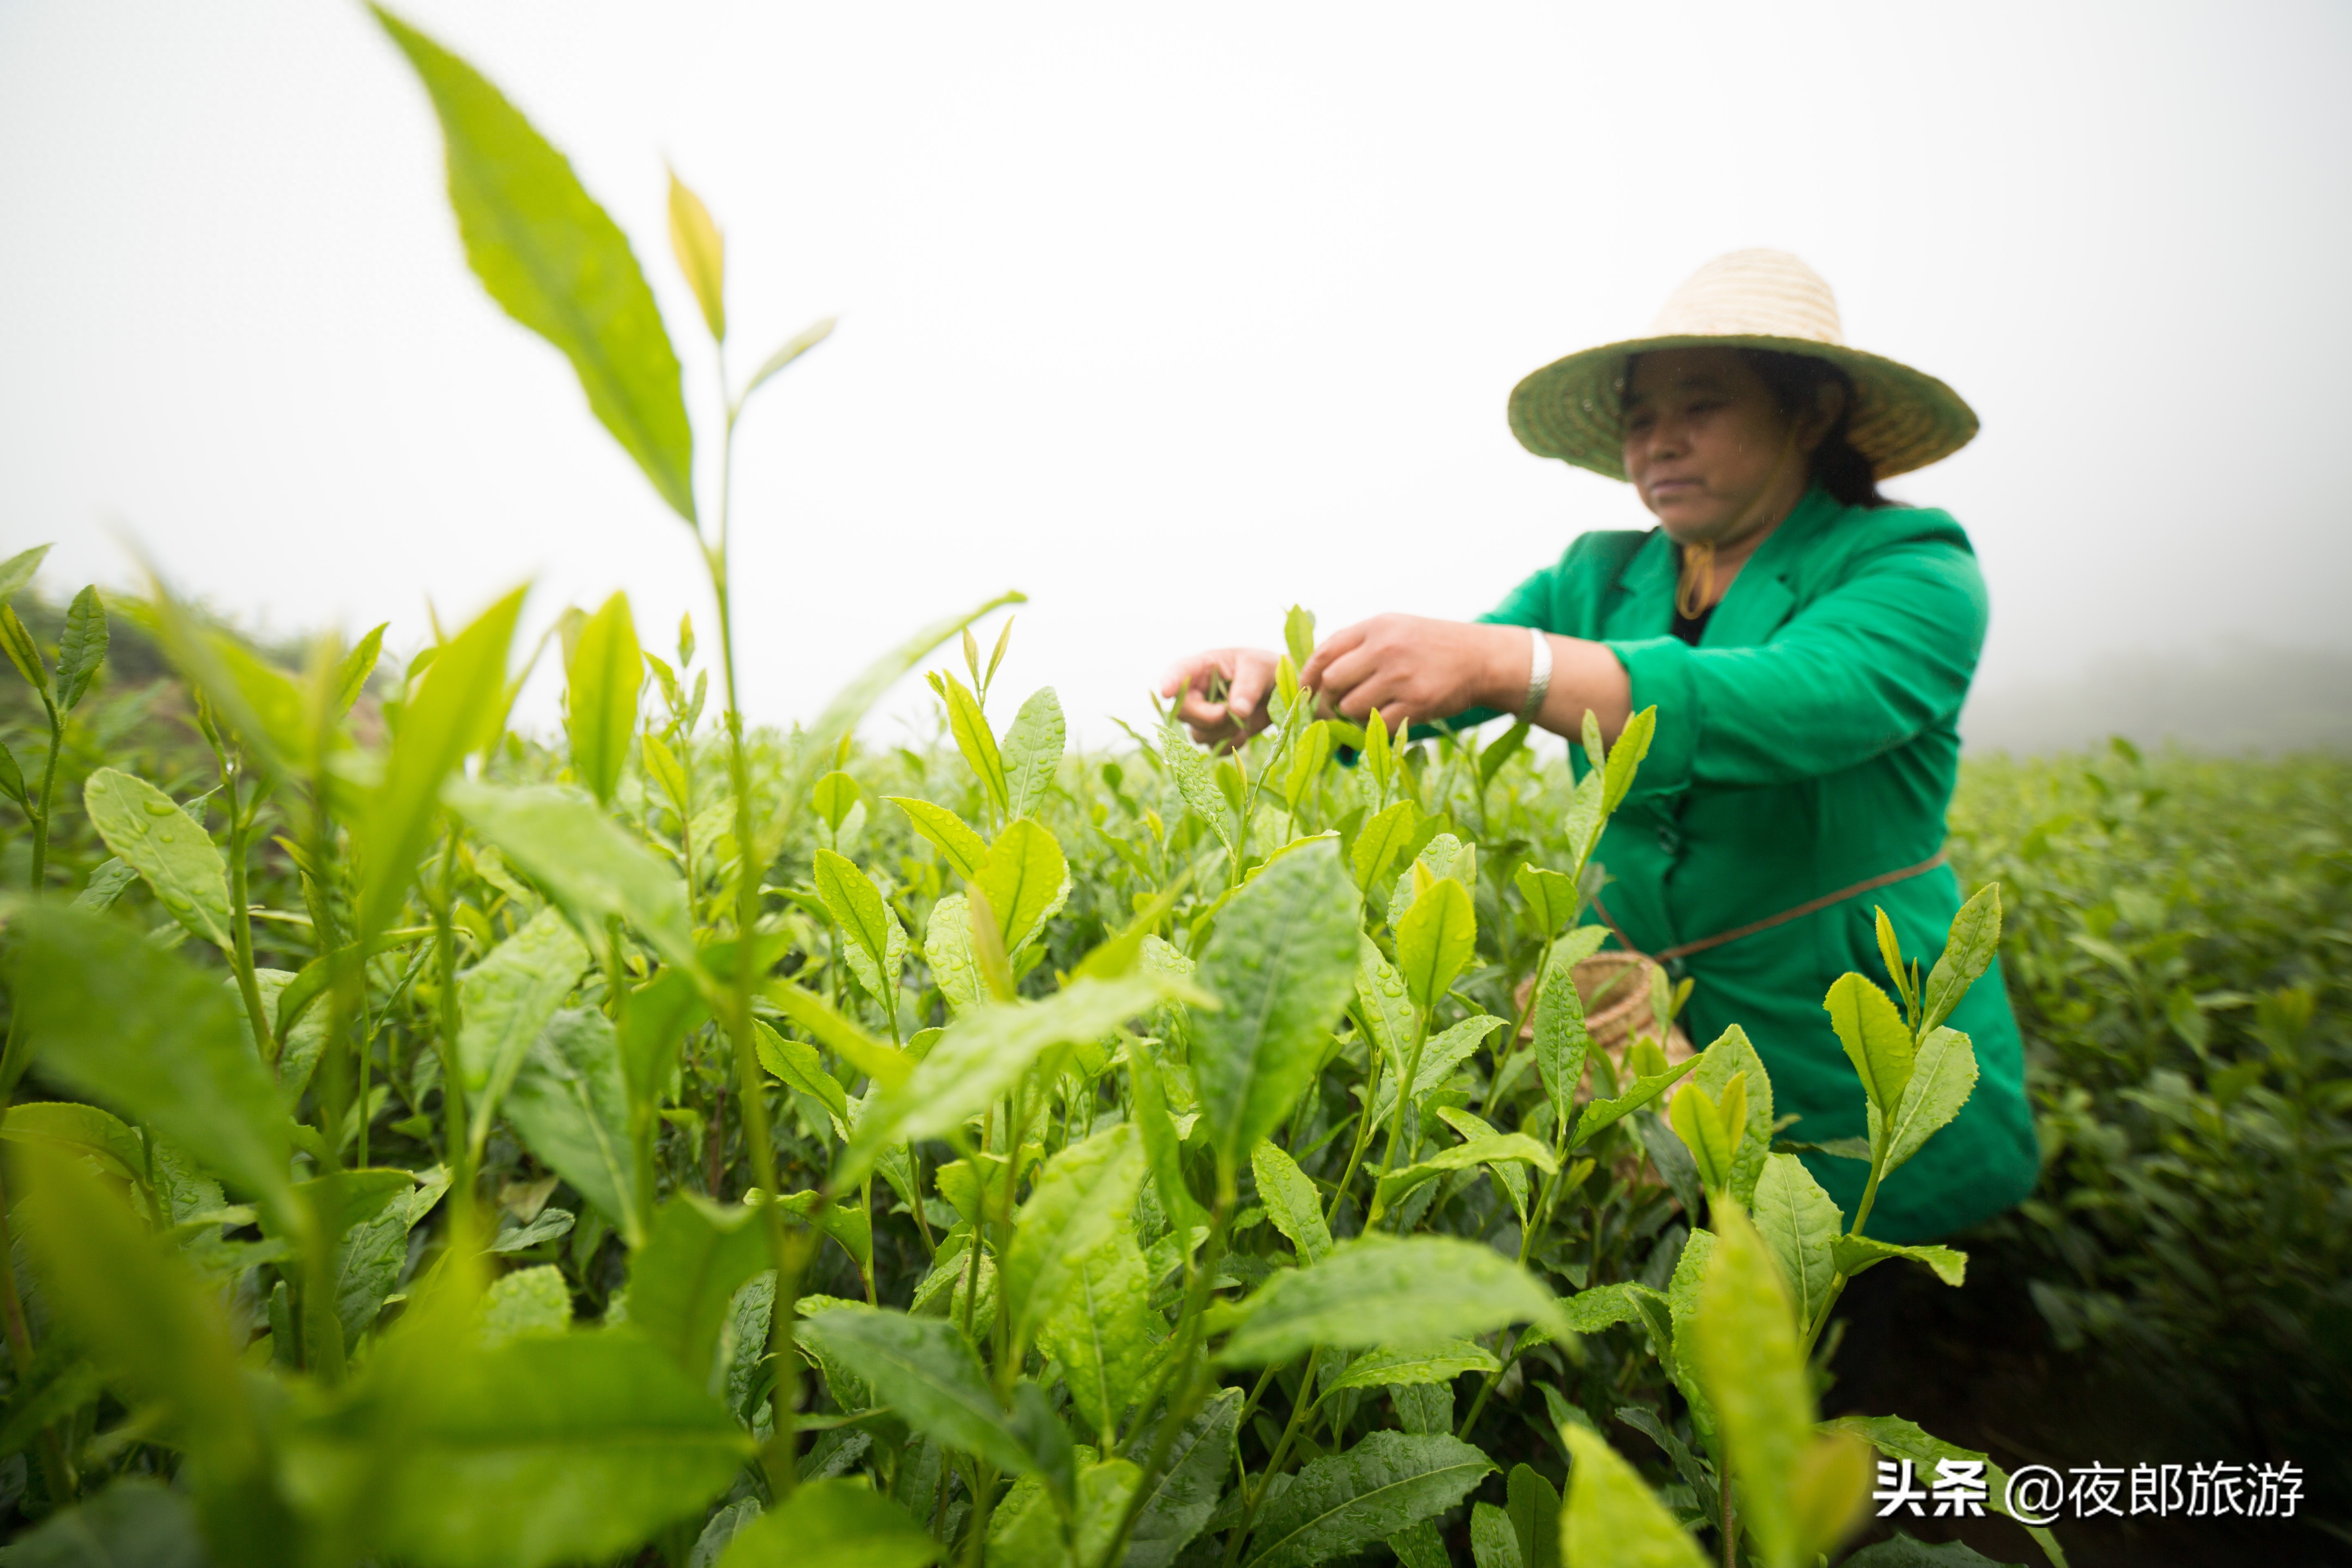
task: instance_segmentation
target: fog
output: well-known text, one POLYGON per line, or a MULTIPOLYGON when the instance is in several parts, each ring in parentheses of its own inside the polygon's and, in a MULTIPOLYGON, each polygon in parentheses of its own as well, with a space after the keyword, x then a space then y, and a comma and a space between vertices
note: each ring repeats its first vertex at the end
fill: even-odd
MULTIPOLYGON (((406 14, 488 73, 560 147, 634 239, 684 358, 707 482, 716 478, 714 358, 665 240, 665 159, 707 197, 730 239, 730 361, 739 375, 812 318, 839 314, 837 335, 763 393, 740 434, 735 521, 748 710, 763 722, 809 714, 852 670, 919 623, 1013 585, 1025 590, 1007 689, 1054 682, 1085 738, 1108 740, 1171 655, 1223 641, 1273 642, 1293 600, 1334 626, 1383 608, 1470 616, 1589 529, 1647 525, 1630 489, 1521 451, 1502 418, 1515 380, 1563 352, 1638 331, 1680 278, 1717 252, 1762 244, 1801 255, 1835 286, 1850 341, 1943 376, 1983 417, 1970 448, 1889 489, 1969 527, 1994 594, 1979 689, 2032 726, 2087 690, 2084 731, 2109 724, 2102 670, 2242 669, 2196 694, 2142 679, 2142 721, 2188 734, 2216 700, 2260 708, 2283 669, 2288 702, 2344 712, 2295 674, 2352 649, 2352 545, 2334 470, 2346 447, 2352 13, 2340 5, 2061 6, 657 5, 416 0, 406 14)), ((358 5, 10 0, 0 15, 0 546, 56 540, 43 588, 135 584, 134 541, 184 590, 261 629, 389 622, 402 648, 528 578, 535 626, 625 586, 656 647, 683 611, 710 620, 687 532, 593 421, 563 360, 497 310, 467 270, 442 192, 438 131, 407 68, 358 5)), ((921 707, 909 682, 878 738, 921 707)), ((542 677, 525 709, 544 723, 555 700, 542 677)))

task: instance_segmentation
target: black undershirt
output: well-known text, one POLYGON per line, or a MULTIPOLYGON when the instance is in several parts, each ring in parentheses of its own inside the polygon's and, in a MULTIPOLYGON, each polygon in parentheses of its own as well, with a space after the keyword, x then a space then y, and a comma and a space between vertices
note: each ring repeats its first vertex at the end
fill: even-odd
POLYGON ((1674 615, 1671 627, 1672 635, 1688 645, 1695 647, 1698 645, 1706 625, 1717 606, 1709 605, 1700 611, 1696 616, 1685 617, 1677 607, 1674 615))

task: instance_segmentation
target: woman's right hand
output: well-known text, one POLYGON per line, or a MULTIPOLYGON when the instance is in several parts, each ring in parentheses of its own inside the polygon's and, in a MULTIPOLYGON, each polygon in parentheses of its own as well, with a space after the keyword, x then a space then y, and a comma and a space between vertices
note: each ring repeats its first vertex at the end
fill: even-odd
POLYGON ((1264 700, 1275 682, 1278 656, 1269 650, 1244 647, 1226 647, 1201 652, 1175 662, 1163 676, 1159 694, 1164 698, 1181 698, 1176 711, 1196 742, 1202 744, 1238 743, 1264 729, 1269 721, 1264 700), (1223 698, 1212 697, 1213 689, 1222 689, 1223 698))

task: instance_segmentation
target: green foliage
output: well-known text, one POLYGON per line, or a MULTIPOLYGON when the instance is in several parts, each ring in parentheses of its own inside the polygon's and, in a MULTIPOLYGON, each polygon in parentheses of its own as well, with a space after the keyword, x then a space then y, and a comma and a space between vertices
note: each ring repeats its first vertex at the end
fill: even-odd
MULTIPOLYGON (((687 627, 674 665, 644 650, 624 597, 567 623, 563 745, 507 729, 520 593, 385 676, 379 632, 289 658, 245 647, 163 595, 112 637, 97 595, 0 624, 49 748, 1 752, 0 786, 34 834, 29 898, 7 910, 8 1089, 39 1080, 0 1121, 31 1270, 0 1276, 0 1320, 26 1312, 0 1447, 26 1454, 25 1557, 83 1538, 147 1559, 278 1562, 846 1563, 1311 1564, 1365 1553, 1432 1563, 1465 1531, 1480 1568, 1583 1563, 1807 1563, 1838 1549, 1862 1486, 1864 1443, 1907 1458, 1956 1451, 1896 1418, 1818 1424, 1809 1367, 1848 1278, 1893 1259, 1958 1284, 1969 1257, 1868 1235, 1874 1192, 1968 1101, 1979 1069, 1951 1012, 2008 932, 2062 1177, 2112 1201, 2032 1207, 1999 1244, 2062 1258, 2072 1276, 2043 1310, 2084 1332, 2098 1301, 2175 1336, 2200 1323, 2189 1256, 2244 1257, 2230 1228, 2342 1256, 2326 1163, 2345 1147, 2341 993, 2321 931, 2342 925, 2341 809, 2306 790, 2307 846, 2229 845, 2230 894, 2200 869, 2110 887, 2093 850, 2185 841, 2147 786, 2018 833, 1964 827, 1962 855, 1995 864, 1931 965, 1880 922, 1885 980, 1846 975, 1825 1004, 1869 1113, 1869 1184, 1851 1226, 1775 1131, 1767 1060, 1737 1026, 1679 1067, 1638 1041, 1621 1073, 1593 1050, 1571 971, 1606 938, 1590 905, 1600 832, 1630 798, 1659 714, 1639 713, 1576 784, 1510 732, 1416 742, 1316 717, 1298 686, 1314 618, 1294 608, 1265 732, 1213 756, 1169 722, 1130 753, 1075 757, 1051 688, 1004 711, 968 623, 1014 595, 925 629, 871 665, 801 733, 749 731, 736 704, 724 510, 702 549, 720 612, 719 715, 687 627), (968 681, 939 670, 933 744, 861 750, 854 730, 879 694, 962 631, 968 681), (203 753, 110 725, 126 657, 167 658, 194 702, 203 753), (2291 929, 2246 939, 2197 899, 2249 925, 2250 868, 2298 888, 2291 929), (1673 1468, 1663 1493, 1595 1434, 1613 1418, 1655 1440, 1673 1468), (2172 1249, 2126 1258, 2126 1211, 2172 1249), (2071 1050, 2095 1090, 2072 1099, 2052 1063, 2071 1050), (2248 1159, 2270 1187, 2226 1171, 2200 1139, 2248 1159)), ((463 62, 385 16, 441 115, 461 234, 492 297, 571 356, 597 415, 689 522, 692 444, 669 338, 625 242, 551 147, 463 62)), ((727 331, 724 240, 707 206, 672 176, 671 244, 713 343, 727 331)), ((2314 1342, 2342 1274, 2303 1280, 2284 1316, 2314 1342)), ((730 440, 749 392, 825 335, 825 322, 787 343, 725 404, 730 440)), ((0 605, 40 560, 0 563, 0 605)))
POLYGON ((625 236, 579 183, 569 163, 490 83, 457 57, 378 6, 376 16, 415 69, 431 98, 446 140, 449 198, 470 265, 493 300, 569 358, 596 417, 645 472, 665 501, 690 524, 697 517, 692 480, 693 441, 683 398, 679 364, 650 289, 625 236))

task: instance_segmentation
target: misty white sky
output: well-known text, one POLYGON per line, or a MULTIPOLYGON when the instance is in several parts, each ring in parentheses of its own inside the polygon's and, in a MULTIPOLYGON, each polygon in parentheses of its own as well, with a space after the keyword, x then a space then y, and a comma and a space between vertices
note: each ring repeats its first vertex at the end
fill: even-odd
MULTIPOLYGON (((707 197, 730 237, 730 360, 743 371, 812 317, 840 314, 837 336, 765 393, 740 434, 736 528, 749 710, 762 721, 809 714, 849 672, 922 621, 1013 585, 1028 591, 1005 689, 1055 683, 1083 733, 1106 740, 1173 653, 1227 640, 1275 641, 1293 599, 1336 626, 1383 608, 1469 616, 1587 529, 1648 525, 1631 490, 1518 449, 1502 416, 1514 381, 1562 352, 1639 331, 1677 280, 1717 252, 1763 244, 1798 252, 1835 285, 1850 340, 1941 374, 1976 405, 1985 432, 1966 453, 1890 487, 1969 526, 1995 595, 1985 686, 2073 675, 2101 652, 2200 648, 2231 637, 2347 647, 2352 516, 2334 485, 2347 448, 2352 11, 2340 4, 2204 5, 814 5, 414 0, 406 13, 501 85, 630 233, 678 342, 696 415, 713 432, 712 354, 665 240, 665 157, 707 197)), ((357 5, 0 0, 0 549, 55 539, 48 588, 135 580, 114 529, 143 542, 180 584, 257 626, 392 623, 404 649, 425 637, 425 595, 452 618, 528 576, 537 622, 626 586, 656 648, 683 608, 709 620, 685 531, 591 417, 566 363, 493 307, 466 269, 442 191, 438 134, 420 87, 357 5)))

